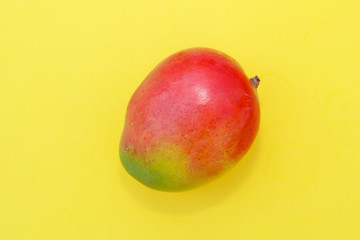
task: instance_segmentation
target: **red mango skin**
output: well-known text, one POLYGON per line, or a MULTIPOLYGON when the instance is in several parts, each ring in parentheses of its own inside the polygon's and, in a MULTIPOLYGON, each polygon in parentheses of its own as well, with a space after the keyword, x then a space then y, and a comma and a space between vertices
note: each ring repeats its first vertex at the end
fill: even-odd
POLYGON ((256 136, 259 128, 260 114, 259 104, 256 89, 245 74, 240 65, 232 58, 218 51, 204 48, 192 48, 175 53, 160 63, 145 79, 134 93, 128 105, 125 124, 120 144, 120 156, 125 169, 140 182, 152 188, 167 191, 178 191, 190 189, 202 184, 219 175, 240 160, 250 147, 256 136), (162 161, 159 168, 155 161, 162 161), (181 164, 181 169, 174 169, 181 164), (174 165, 171 161, 177 161, 174 165))

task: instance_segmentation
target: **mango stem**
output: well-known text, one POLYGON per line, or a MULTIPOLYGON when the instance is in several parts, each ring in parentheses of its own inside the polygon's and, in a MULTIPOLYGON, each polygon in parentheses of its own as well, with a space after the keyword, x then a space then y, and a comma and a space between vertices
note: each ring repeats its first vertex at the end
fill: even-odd
POLYGON ((260 82, 260 78, 259 80, 258 76, 256 76, 251 78, 250 77, 250 81, 255 89, 257 88, 260 82))

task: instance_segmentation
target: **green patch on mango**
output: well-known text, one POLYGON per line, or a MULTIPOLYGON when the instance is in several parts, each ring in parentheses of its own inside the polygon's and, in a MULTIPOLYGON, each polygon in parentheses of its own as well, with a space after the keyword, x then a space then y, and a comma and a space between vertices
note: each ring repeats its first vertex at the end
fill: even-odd
POLYGON ((188 189, 193 187, 189 178, 188 170, 189 162, 188 158, 176 145, 170 144, 164 144, 149 151, 143 156, 137 156, 125 150, 120 149, 120 156, 122 163, 129 174, 130 174, 143 184, 154 189, 166 191, 179 191, 188 189))

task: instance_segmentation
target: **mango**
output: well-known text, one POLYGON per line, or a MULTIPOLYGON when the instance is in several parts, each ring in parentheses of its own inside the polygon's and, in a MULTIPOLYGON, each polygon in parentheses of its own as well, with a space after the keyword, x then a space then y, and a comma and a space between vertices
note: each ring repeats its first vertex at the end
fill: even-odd
POLYGON ((234 166, 249 149, 257 134, 260 120, 260 111, 258 97, 256 89, 259 83, 259 77, 248 78, 239 64, 229 56, 216 50, 204 48, 193 48, 177 52, 164 60, 150 72, 133 94, 127 108, 125 122, 119 148, 121 161, 126 171, 141 183, 151 188, 164 191, 181 191, 191 189, 210 181, 234 166))

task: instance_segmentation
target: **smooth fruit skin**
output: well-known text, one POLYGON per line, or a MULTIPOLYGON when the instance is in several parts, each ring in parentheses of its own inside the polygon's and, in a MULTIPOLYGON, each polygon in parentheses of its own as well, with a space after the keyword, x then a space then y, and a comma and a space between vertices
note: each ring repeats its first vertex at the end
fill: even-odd
POLYGON ((152 188, 165 191, 180 191, 190 189, 208 181, 232 166, 246 153, 256 136, 259 126, 260 111, 256 89, 251 83, 240 66, 235 60, 218 51, 204 48, 194 48, 181 51, 172 55, 160 63, 145 79, 134 93, 128 105, 123 133, 120 144, 120 157, 123 165, 128 172, 140 182, 152 188))

